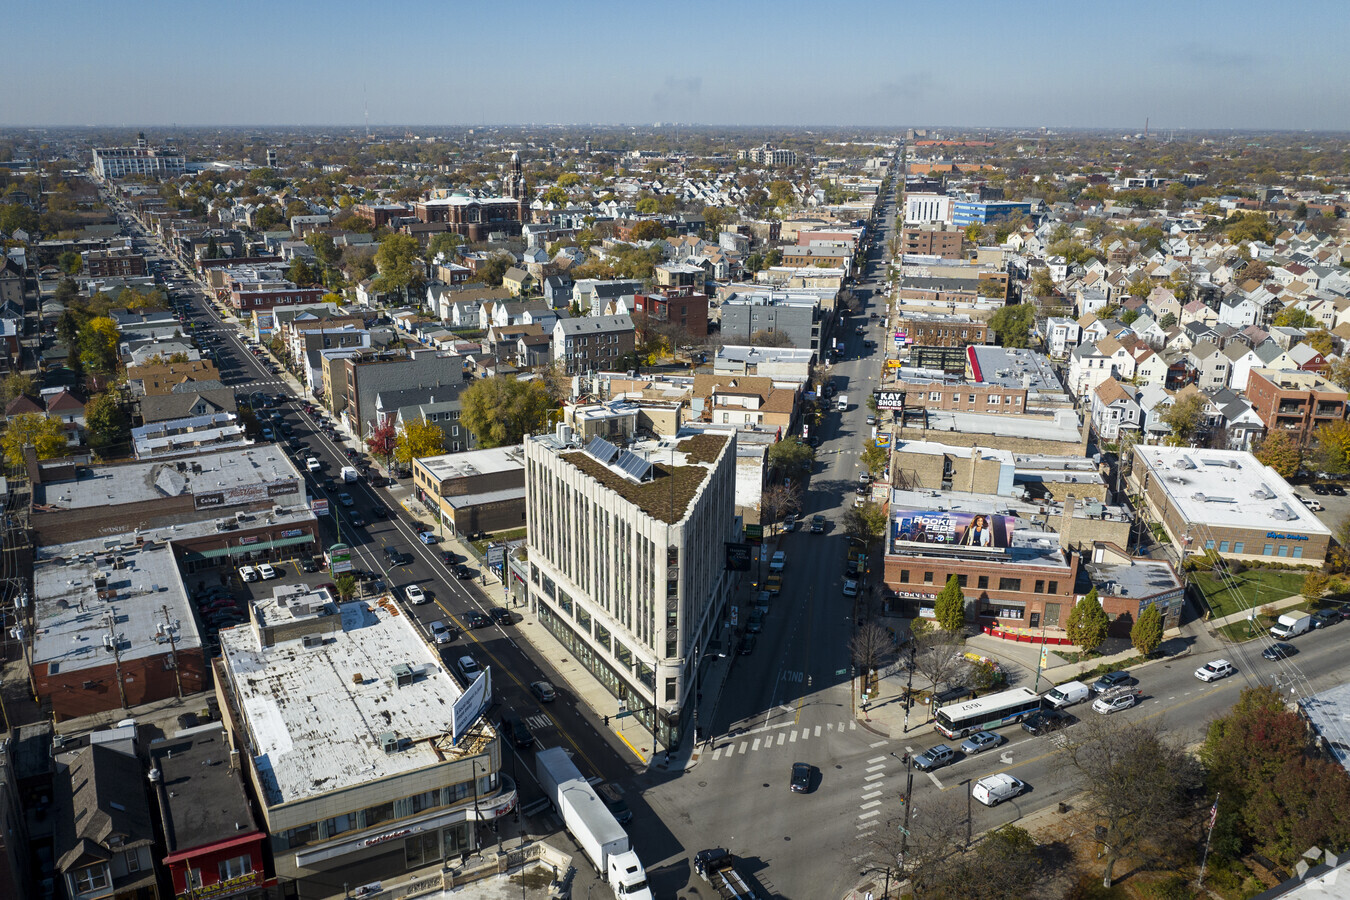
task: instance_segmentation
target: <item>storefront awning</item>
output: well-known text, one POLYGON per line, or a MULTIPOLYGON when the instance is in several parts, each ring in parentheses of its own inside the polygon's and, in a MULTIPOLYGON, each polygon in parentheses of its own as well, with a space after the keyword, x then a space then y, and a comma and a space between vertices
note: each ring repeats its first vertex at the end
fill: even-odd
POLYGON ((185 561, 198 561, 243 555, 254 552, 312 543, 315 539, 307 533, 294 537, 277 539, 272 541, 259 541, 255 543, 240 545, 232 545, 200 551, 188 551, 184 556, 185 561))

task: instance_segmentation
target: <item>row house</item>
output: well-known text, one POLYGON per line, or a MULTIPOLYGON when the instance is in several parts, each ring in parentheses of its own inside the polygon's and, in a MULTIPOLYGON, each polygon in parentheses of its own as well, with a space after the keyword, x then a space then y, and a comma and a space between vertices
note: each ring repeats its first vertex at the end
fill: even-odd
POLYGON ((1143 428, 1143 410, 1135 396, 1135 390, 1112 377, 1099 384, 1092 394, 1091 415, 1093 426, 1100 440, 1115 441, 1119 439, 1122 429, 1136 431, 1143 428))
POLYGON ((590 316, 557 320, 553 330, 552 356, 555 363, 560 363, 568 375, 619 368, 624 358, 635 352, 635 328, 631 318, 626 315, 615 316, 590 316))

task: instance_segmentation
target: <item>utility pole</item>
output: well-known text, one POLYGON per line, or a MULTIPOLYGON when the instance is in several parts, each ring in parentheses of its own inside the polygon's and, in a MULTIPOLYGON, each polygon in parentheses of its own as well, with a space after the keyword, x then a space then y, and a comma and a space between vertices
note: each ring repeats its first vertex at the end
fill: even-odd
POLYGON ((909 835, 909 825, 913 815, 912 804, 913 766, 911 754, 906 753, 904 759, 906 766, 906 788, 903 800, 903 820, 904 824, 900 826, 901 836, 901 843, 899 859, 900 875, 903 876, 907 849, 907 842, 909 835))
POLYGON ((162 605, 165 633, 169 641, 174 668, 178 698, 182 700, 184 696, 178 657, 176 651, 176 639, 178 624, 170 620, 166 604, 162 605))
POLYGON ((909 712, 913 704, 912 693, 912 683, 915 666, 916 648, 914 642, 914 637, 911 632, 910 643, 910 662, 908 668, 908 674, 905 701, 905 713, 902 733, 907 733, 908 729, 909 712))
POLYGON ((120 660, 120 643, 115 629, 116 621, 116 612, 115 608, 105 617, 105 621, 108 626, 108 638, 115 657, 115 669, 120 700, 122 709, 129 709, 125 692, 123 676, 120 660))

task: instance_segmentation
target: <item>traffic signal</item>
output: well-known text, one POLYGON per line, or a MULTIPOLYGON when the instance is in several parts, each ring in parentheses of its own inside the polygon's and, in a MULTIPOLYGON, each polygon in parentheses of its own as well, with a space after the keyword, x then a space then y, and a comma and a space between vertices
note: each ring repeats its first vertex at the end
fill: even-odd
POLYGON ((610 716, 606 715, 603 717, 604 721, 604 725, 608 728, 609 722, 609 717, 610 716))

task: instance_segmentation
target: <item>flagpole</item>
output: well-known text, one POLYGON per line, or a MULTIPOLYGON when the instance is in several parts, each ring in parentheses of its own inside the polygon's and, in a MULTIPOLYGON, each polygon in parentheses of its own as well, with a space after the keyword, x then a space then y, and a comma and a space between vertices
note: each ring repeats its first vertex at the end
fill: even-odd
POLYGON ((1202 862, 1197 881, 1197 888, 1203 888, 1203 881, 1212 834, 1213 829, 1217 820, 1218 804, 1220 794, 1216 792, 1216 798, 1212 808, 1211 813, 1204 852, 1202 856, 1202 862))

